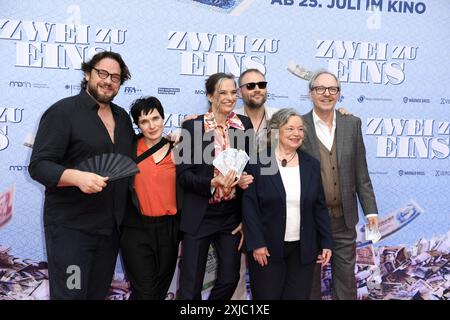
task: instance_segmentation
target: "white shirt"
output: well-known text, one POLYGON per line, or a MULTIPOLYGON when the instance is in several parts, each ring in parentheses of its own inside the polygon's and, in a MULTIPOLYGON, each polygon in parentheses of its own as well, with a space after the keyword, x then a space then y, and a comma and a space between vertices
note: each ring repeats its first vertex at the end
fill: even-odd
MULTIPOLYGON (((269 121, 273 114, 279 110, 280 109, 269 107, 264 106, 265 111, 266 115, 266 120, 269 121)), ((233 111, 237 114, 248 116, 246 113, 244 108, 239 108, 234 110, 233 111)), ((264 126, 265 128, 265 123, 264 126)))
POLYGON ((336 127, 336 111, 334 111, 331 133, 330 131, 327 124, 319 118, 319 117, 315 112, 313 109, 313 117, 314 125, 317 137, 328 150, 331 151, 333 145, 336 127))
MULTIPOLYGON (((265 113, 264 117, 261 121, 259 128, 253 128, 256 132, 255 131, 255 136, 256 142, 259 148, 259 150, 264 150, 267 145, 267 126, 269 121, 273 114, 279 110, 279 109, 272 108, 268 107, 264 107, 265 111, 265 113)), ((244 108, 239 108, 239 109, 232 110, 237 114, 248 116, 244 108)))
POLYGON ((300 208, 301 186, 299 166, 291 167, 285 167, 279 166, 280 173, 283 183, 286 195, 286 227, 284 241, 296 241, 300 240, 300 231, 301 217, 300 208))

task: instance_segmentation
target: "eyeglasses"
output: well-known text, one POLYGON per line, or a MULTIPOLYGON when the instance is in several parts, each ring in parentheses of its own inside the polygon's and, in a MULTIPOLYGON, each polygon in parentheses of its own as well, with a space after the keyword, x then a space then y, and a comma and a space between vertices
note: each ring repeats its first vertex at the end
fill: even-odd
POLYGON ((329 87, 319 86, 317 87, 313 87, 312 89, 318 94, 324 94, 328 89, 329 94, 334 95, 336 95, 340 90, 340 88, 338 87, 329 87))
POLYGON ((108 71, 100 69, 94 68, 93 68, 97 73, 100 78, 102 79, 106 79, 109 77, 111 77, 111 81, 115 83, 119 83, 121 80, 121 75, 119 74, 110 74, 108 71))
POLYGON ((267 82, 265 81, 262 81, 258 82, 252 82, 240 85, 240 87, 241 87, 245 86, 247 90, 254 90, 257 85, 259 89, 265 89, 267 85, 267 82))

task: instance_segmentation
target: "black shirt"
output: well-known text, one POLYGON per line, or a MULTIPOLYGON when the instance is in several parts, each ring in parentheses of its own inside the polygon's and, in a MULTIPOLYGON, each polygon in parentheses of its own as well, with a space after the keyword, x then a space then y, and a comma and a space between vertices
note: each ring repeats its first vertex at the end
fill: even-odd
POLYGON ((128 179, 121 179, 111 182, 107 182, 107 187, 98 193, 90 194, 85 194, 77 187, 56 187, 65 169, 73 168, 78 164, 88 158, 105 153, 118 153, 131 157, 134 133, 129 115, 124 109, 112 103, 110 104, 115 123, 114 144, 111 140, 107 130, 97 112, 99 107, 96 101, 83 90, 78 95, 62 99, 50 107, 42 116, 34 144, 29 167, 31 177, 45 186, 44 225, 56 224, 96 234, 110 234, 115 226, 119 226, 122 221, 126 207, 128 179))

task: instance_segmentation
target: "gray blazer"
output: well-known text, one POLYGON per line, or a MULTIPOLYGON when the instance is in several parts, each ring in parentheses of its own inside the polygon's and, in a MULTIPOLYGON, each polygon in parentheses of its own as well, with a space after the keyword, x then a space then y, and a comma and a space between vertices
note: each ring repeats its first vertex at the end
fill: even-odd
MULTIPOLYGON (((374 192, 368 171, 365 148, 361 128, 361 119, 351 115, 344 116, 336 111, 336 140, 337 158, 345 223, 348 228, 354 228, 358 222, 358 210, 356 197, 356 193, 362 208, 365 215, 370 214, 378 213, 374 192)), ((312 111, 303 116, 306 129, 306 133, 303 147, 305 151, 320 161, 319 141, 314 126, 312 111)))

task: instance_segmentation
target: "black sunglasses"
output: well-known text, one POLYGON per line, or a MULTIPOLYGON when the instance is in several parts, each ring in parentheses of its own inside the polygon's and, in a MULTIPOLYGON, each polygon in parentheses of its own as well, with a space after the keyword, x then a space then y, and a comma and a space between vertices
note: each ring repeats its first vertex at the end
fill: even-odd
POLYGON ((259 82, 252 82, 240 85, 240 87, 246 86, 246 89, 249 90, 254 90, 258 85, 259 89, 265 89, 267 85, 267 82, 265 81, 261 81, 259 82))

